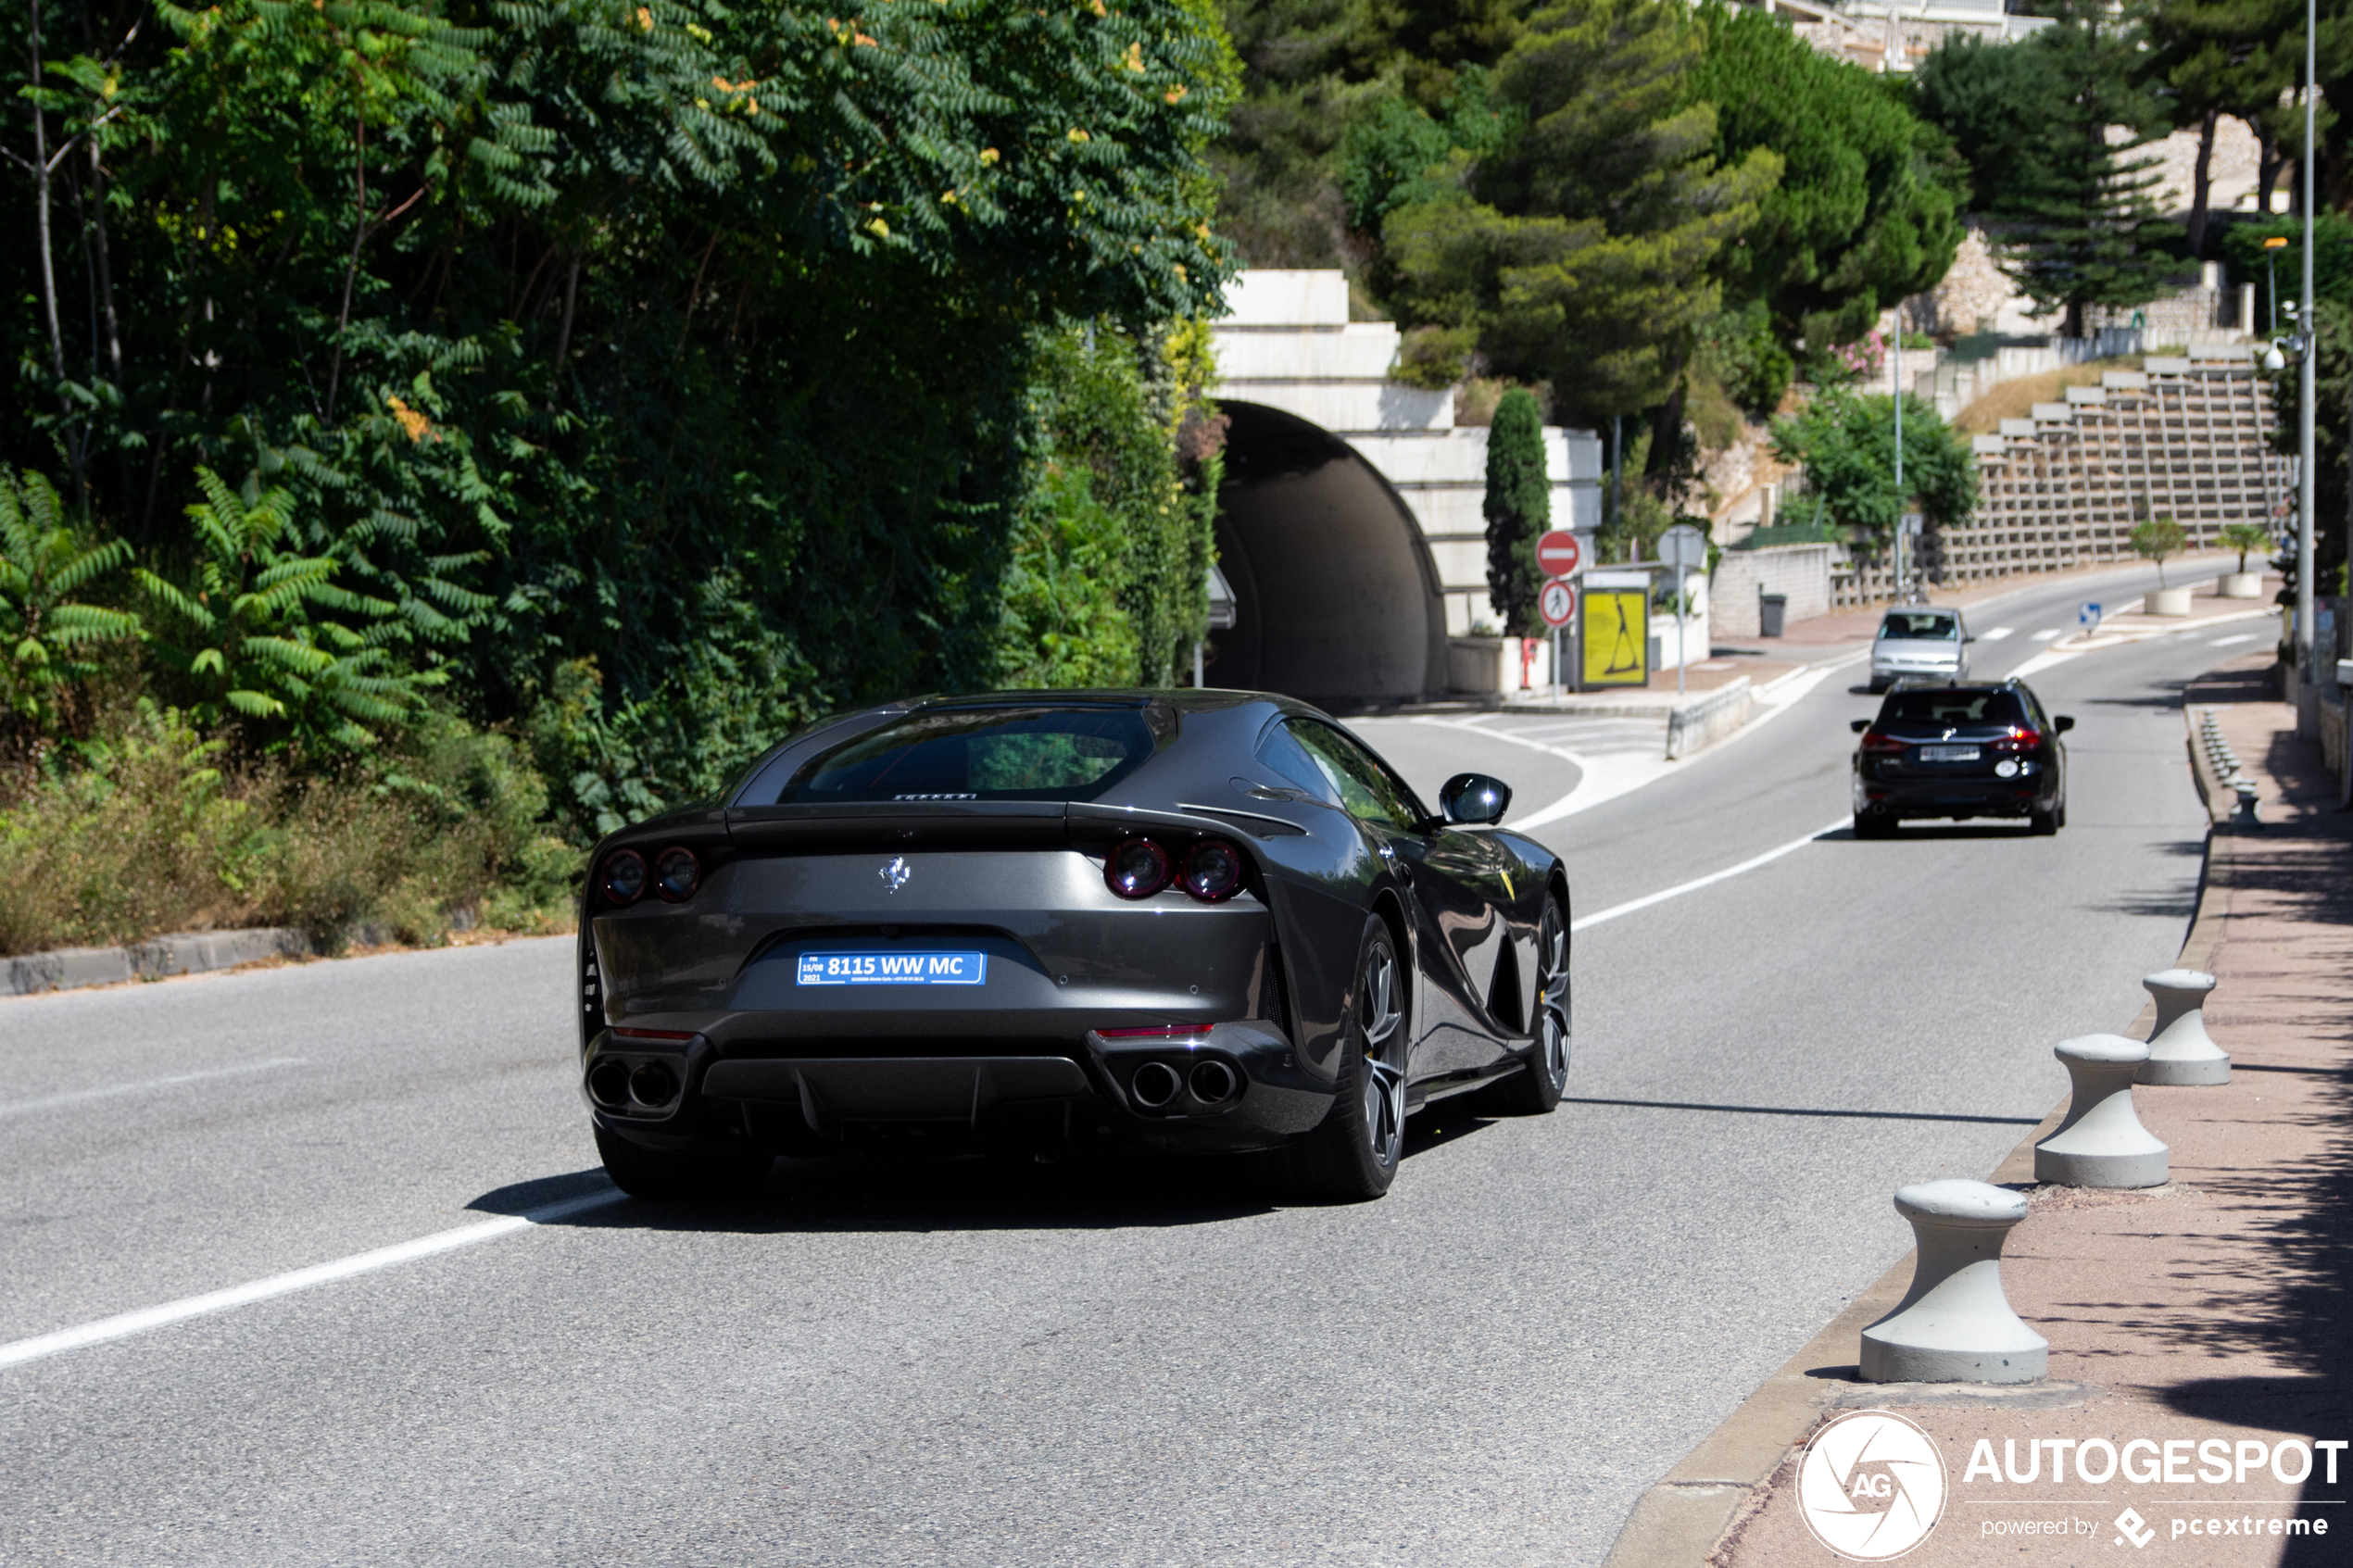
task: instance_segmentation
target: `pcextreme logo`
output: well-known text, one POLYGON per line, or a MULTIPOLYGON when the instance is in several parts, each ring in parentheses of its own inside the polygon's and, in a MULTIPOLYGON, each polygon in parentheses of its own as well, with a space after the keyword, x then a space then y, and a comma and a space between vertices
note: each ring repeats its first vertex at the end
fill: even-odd
POLYGON ((1886 1410, 1865 1410, 1840 1416, 1816 1434, 1801 1460, 1796 1486, 1800 1512, 1810 1531, 1830 1550, 1851 1561, 1875 1562, 1901 1557, 1928 1537, 1944 1512, 1948 1483, 1941 1454, 1928 1433, 1911 1421, 1886 1410))

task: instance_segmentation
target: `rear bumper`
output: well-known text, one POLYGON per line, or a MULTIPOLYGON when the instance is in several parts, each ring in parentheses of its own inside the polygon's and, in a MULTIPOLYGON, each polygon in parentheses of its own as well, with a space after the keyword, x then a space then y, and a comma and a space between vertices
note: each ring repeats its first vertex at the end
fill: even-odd
POLYGON ((1331 1105, 1334 1085, 1302 1068, 1289 1039, 1271 1022, 1219 1022, 1202 1035, 1110 1039, 1092 1032, 1059 1051, 1049 1041, 955 1055, 903 1054, 942 1047, 939 1039, 858 1042, 858 1054, 847 1054, 837 1038, 821 1055, 734 1054, 701 1034, 670 1041, 601 1030, 584 1051, 581 1091, 598 1124, 648 1147, 678 1150, 809 1153, 853 1144, 1049 1146, 1112 1139, 1179 1151, 1235 1151, 1276 1147, 1318 1124, 1331 1105), (661 1099, 640 1098, 637 1086, 673 1091, 661 1099))
POLYGON ((2040 773, 2031 778, 1978 781, 1857 782, 1855 790, 1855 810, 1895 818, 2021 817, 2055 808, 2057 791, 2050 774, 2040 773))

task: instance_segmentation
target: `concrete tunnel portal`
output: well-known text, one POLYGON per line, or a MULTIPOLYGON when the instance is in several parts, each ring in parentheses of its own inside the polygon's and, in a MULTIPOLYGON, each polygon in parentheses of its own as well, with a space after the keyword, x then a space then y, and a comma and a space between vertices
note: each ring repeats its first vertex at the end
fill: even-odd
POLYGON ((1403 498, 1369 462, 1332 433, 1280 409, 1244 402, 1220 401, 1229 421, 1215 538, 1220 569, 1235 595, 1235 625, 1211 634, 1206 681, 1211 686, 1274 691, 1339 709, 1361 709, 1416 698, 1445 688, 1445 616, 1435 567, 1418 524, 1403 498))

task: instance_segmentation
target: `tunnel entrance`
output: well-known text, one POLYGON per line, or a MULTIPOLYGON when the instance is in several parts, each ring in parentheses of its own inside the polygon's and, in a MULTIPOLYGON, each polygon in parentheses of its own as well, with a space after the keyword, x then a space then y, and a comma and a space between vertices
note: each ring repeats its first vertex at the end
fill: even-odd
POLYGON ((1445 684, 1444 620, 1436 571, 1419 527, 1405 503, 1376 469, 1338 436, 1296 416, 1262 405, 1220 401, 1229 420, 1216 540, 1221 568, 1234 592, 1237 624, 1212 636, 1206 680, 1211 686, 1274 691, 1341 710, 1383 706, 1442 691, 1445 684))

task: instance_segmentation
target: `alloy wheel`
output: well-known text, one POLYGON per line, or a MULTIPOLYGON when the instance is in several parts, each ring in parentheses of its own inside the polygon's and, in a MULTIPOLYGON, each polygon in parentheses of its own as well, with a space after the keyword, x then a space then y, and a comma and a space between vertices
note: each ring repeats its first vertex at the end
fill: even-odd
POLYGON ((1398 1004, 1396 962, 1385 945, 1376 945, 1368 951, 1360 982, 1357 1018, 1363 1045, 1365 1128, 1375 1162, 1385 1168, 1395 1164, 1400 1158, 1405 1112, 1405 1082, 1403 1060, 1403 1015, 1398 1004))
POLYGON ((1567 934, 1558 905, 1548 897, 1539 932, 1538 1021, 1542 1069, 1556 1087, 1565 1087, 1567 1077, 1569 1041, 1569 972, 1567 934))

